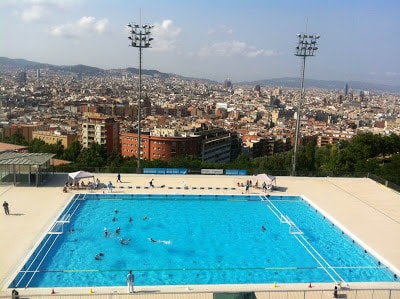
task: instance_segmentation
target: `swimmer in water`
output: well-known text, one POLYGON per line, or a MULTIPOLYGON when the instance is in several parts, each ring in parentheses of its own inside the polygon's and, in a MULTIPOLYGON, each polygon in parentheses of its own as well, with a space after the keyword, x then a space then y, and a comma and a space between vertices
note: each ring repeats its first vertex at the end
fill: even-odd
POLYGON ((152 238, 148 238, 149 241, 153 243, 160 243, 168 245, 172 244, 171 243, 171 241, 169 240, 156 240, 152 238))
POLYGON ((126 240, 122 238, 120 239, 120 243, 124 245, 128 245, 130 241, 129 237, 127 240, 126 240))

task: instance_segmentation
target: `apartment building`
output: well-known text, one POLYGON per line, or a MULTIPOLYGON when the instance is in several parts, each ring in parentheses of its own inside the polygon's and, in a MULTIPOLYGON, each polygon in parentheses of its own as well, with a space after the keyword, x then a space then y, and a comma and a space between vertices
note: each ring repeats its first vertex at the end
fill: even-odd
MULTIPOLYGON (((191 136, 179 135, 177 131, 173 129, 169 129, 157 130, 157 129, 150 132, 142 132, 141 135, 141 152, 140 150, 141 159, 156 160, 158 159, 168 161, 173 157, 180 156, 192 155, 197 157, 201 155, 201 136, 191 136)), ((123 157, 128 157, 137 156, 138 152, 138 132, 122 132, 120 136, 121 153, 123 157)))
POLYGON ((59 141, 61 141, 61 144, 65 147, 63 148, 68 148, 70 144, 78 139, 78 135, 74 133, 66 134, 67 133, 62 133, 58 131, 33 131, 32 134, 33 139, 39 139, 44 141, 45 143, 50 144, 55 144, 59 141))
POLYGON ((349 140, 355 135, 353 132, 349 132, 331 131, 327 130, 317 136, 317 143, 316 143, 318 147, 337 144, 340 140, 349 140))
MULTIPOLYGON (((222 128, 214 128, 210 129, 204 127, 197 128, 193 131, 179 131, 175 129, 167 128, 155 128, 149 132, 141 132, 141 146, 140 155, 142 159, 154 160, 158 159, 168 161, 173 157, 190 155, 201 158, 202 161, 211 162, 231 162, 232 140, 231 134, 222 128)), ((122 156, 126 157, 137 156, 138 150, 138 136, 137 131, 133 132, 123 132, 120 137, 121 151, 122 156)))
POLYGON ((80 142, 83 148, 89 148, 91 144, 95 142, 101 145, 105 146, 108 152, 117 151, 119 150, 119 123, 115 121, 113 117, 95 116, 89 116, 81 122, 80 137, 80 142))
POLYGON ((48 129, 48 125, 38 124, 12 124, 10 125, 6 125, 0 130, 1 132, 1 137, 4 138, 10 138, 12 135, 17 134, 21 134, 24 138, 26 141, 31 142, 34 138, 32 133, 38 130, 42 130, 44 131, 48 129))
POLYGON ((213 128, 209 129, 205 127, 201 127, 203 128, 194 132, 193 135, 201 137, 201 160, 205 162, 222 163, 231 161, 231 146, 232 142, 231 133, 227 131, 222 128, 213 128))

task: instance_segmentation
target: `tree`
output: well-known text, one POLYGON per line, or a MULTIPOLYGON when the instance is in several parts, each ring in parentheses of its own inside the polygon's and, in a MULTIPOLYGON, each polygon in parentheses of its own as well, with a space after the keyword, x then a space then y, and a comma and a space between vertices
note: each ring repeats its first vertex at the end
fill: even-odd
POLYGON ((110 166, 115 167, 119 167, 123 165, 123 158, 120 152, 114 151, 112 152, 107 157, 107 165, 110 166))
POLYGON ((310 142, 305 146, 303 146, 299 147, 297 162, 297 168, 296 166, 297 171, 299 171, 305 173, 309 173, 314 171, 315 169, 315 146, 316 146, 314 142, 310 142))
POLYGON ((315 151, 315 165, 316 169, 321 171, 325 173, 329 173, 336 170, 335 167, 335 157, 337 154, 337 146, 328 145, 327 146, 317 147, 315 151))
POLYGON ((4 138, 4 142, 13 144, 17 145, 21 145, 25 146, 28 145, 28 141, 26 141, 26 140, 22 134, 18 132, 14 132, 9 138, 4 138))
POLYGON ((64 151, 64 147, 61 142, 61 140, 57 140, 56 144, 49 144, 42 140, 37 138, 35 138, 29 143, 28 148, 29 152, 36 153, 52 153, 56 155, 56 159, 62 157, 64 151))
POLYGON ((249 165, 251 164, 251 160, 249 156, 248 155, 240 154, 239 154, 235 161, 232 163, 231 164, 231 168, 236 169, 248 169, 249 165))
POLYGON ((382 153, 381 144, 381 139, 382 137, 378 135, 374 135, 373 133, 362 133, 364 134, 359 134, 353 137, 349 145, 349 149, 353 156, 354 160, 362 159, 366 159, 375 157, 382 153))
MULTIPOLYGON (((299 147, 297 171, 299 175, 325 175, 330 174, 354 176, 364 175, 368 172, 373 173, 393 182, 400 183, 399 163, 400 141, 400 136, 393 134, 386 136, 375 135, 371 133, 357 135, 350 140, 341 140, 335 145, 329 145, 318 148, 315 143, 309 143, 305 146, 299 147)), ((246 155, 240 154, 234 162, 228 163, 218 163, 202 162, 197 156, 173 157, 169 161, 159 160, 142 160, 142 167, 157 168, 167 167, 196 169, 207 168, 240 169, 247 170, 248 174, 261 173, 270 173, 276 175, 290 175, 292 170, 292 151, 278 153, 273 156, 263 157, 252 159, 246 155)), ((135 157, 123 158, 118 152, 107 153, 104 146, 95 143, 88 149, 82 150, 79 141, 75 141, 62 153, 62 158, 75 163, 65 166, 71 169, 78 169, 84 167, 96 167, 101 168, 105 171, 118 172, 136 172, 137 161, 135 157)), ((36 140, 30 144, 32 150, 52 152, 57 153, 61 152, 61 144, 51 145, 45 145, 41 140, 36 140)))
POLYGON ((79 141, 77 140, 75 141, 73 141, 64 151, 63 156, 62 154, 62 159, 73 162, 76 162, 79 155, 80 155, 82 148, 82 147, 79 141))
POLYGON ((390 162, 383 165, 378 172, 379 175, 392 182, 398 185, 400 185, 400 177, 399 173, 400 165, 400 154, 396 154, 391 157, 391 158, 390 162))
POLYGON ((61 158, 63 156, 64 152, 64 146, 61 141, 62 140, 57 140, 56 144, 53 145, 53 150, 52 152, 56 154, 56 158, 61 158))
POLYGON ((78 164, 82 166, 83 167, 103 167, 106 165, 107 157, 107 153, 106 149, 104 145, 101 145, 96 142, 93 142, 89 148, 87 148, 83 149, 77 159, 78 164))
POLYGON ((28 146, 29 153, 30 152, 35 153, 39 153, 46 152, 46 144, 43 140, 35 138, 35 139, 32 140, 28 146))
POLYGON ((174 168, 186 168, 197 169, 201 168, 201 162, 197 157, 190 155, 186 155, 188 156, 180 156, 172 157, 168 162, 168 166, 174 168))

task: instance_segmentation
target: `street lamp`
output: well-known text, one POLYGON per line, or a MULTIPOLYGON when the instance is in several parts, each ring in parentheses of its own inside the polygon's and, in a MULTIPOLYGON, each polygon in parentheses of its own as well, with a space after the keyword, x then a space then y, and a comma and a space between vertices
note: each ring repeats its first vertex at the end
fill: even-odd
POLYGON ((298 44, 296 48, 296 52, 295 56, 299 56, 303 58, 302 68, 301 89, 300 99, 298 103, 297 119, 296 124, 295 136, 294 151, 292 159, 292 176, 296 176, 296 165, 298 145, 299 132, 300 126, 301 106, 304 96, 304 81, 305 67, 306 57, 314 56, 314 52, 318 49, 317 46, 317 40, 321 37, 318 35, 297 34, 298 40, 298 44))
POLYGON ((137 48, 139 48, 139 88, 138 111, 138 143, 137 164, 137 168, 136 173, 141 173, 140 163, 141 157, 141 113, 142 91, 142 48, 150 48, 150 42, 154 39, 150 37, 151 33, 151 29, 155 26, 149 25, 141 25, 134 23, 129 23, 128 25, 130 32, 129 38, 131 42, 130 46, 137 48))

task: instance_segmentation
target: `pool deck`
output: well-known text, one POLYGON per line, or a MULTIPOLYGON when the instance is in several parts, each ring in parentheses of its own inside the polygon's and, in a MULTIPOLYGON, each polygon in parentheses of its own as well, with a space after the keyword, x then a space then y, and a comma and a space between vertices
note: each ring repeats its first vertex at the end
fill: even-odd
MULTIPOLYGON (((377 256, 380 261, 388 266, 400 277, 400 194, 367 178, 335 178, 277 177, 277 190, 266 192, 275 195, 303 195, 332 221, 349 234, 368 251, 377 256)), ((104 193, 106 189, 92 191, 82 190, 70 190, 64 194, 62 188, 68 174, 56 174, 44 186, 34 187, 0 185, 1 200, 9 203, 10 215, 6 215, 2 212, 0 218, 0 296, 11 293, 7 287, 19 268, 65 206, 68 200, 77 192, 104 193)), ((250 176, 188 175, 165 175, 121 174, 122 183, 116 183, 116 176, 112 174, 96 174, 102 183, 112 182, 115 187, 112 193, 191 194, 241 194, 245 192, 243 187, 238 187, 238 182, 245 183, 247 179, 255 179, 250 176), (154 178, 155 188, 148 188, 150 178, 154 178)), ((222 291, 255 291, 270 290, 272 285, 247 285, 161 286, 160 287, 140 286, 135 289, 144 292, 180 292, 197 291, 201 292, 222 291)), ((383 288, 400 289, 400 281, 393 283, 352 283, 350 288, 383 288)), ((109 288, 96 288, 96 293, 126 293, 126 287, 111 287, 109 288)), ((64 288, 56 291, 60 294, 69 294, 88 293, 87 288, 64 288)), ((277 284, 281 290, 305 290, 307 286, 300 284, 277 284)), ((50 294, 47 289, 29 289, 30 294, 50 294)), ((331 289, 333 284, 314 284, 312 288, 331 289)), ((250 188, 250 194, 266 194, 260 189, 250 188)))

